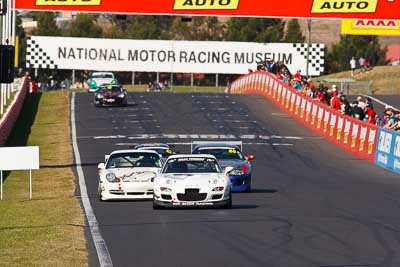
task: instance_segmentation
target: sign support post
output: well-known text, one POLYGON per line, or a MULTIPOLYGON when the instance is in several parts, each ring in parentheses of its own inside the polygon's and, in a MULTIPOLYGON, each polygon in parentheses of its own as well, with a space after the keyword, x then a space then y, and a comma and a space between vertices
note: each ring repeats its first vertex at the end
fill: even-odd
POLYGON ((32 170, 29 170, 30 178, 30 192, 29 197, 31 201, 32 199, 32 170))
POLYGON ((0 192, 1 190, 0 196, 0 200, 3 200, 3 172, 4 171, 0 170, 0 177, 1 175, 0 180, 1 180, 0 185, 0 189, 1 187, 0 192))

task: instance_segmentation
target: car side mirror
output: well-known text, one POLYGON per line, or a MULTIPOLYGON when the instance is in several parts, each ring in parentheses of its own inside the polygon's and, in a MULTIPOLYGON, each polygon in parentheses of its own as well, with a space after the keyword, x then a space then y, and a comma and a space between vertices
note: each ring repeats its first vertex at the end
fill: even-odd
POLYGON ((251 161, 255 159, 255 156, 253 155, 247 155, 247 161, 251 161))
POLYGON ((224 171, 225 174, 227 174, 231 172, 233 169, 234 171, 234 167, 228 166, 230 167, 226 167, 224 171))
POLYGON ((105 169, 105 164, 103 163, 99 163, 98 165, 98 169, 105 169))

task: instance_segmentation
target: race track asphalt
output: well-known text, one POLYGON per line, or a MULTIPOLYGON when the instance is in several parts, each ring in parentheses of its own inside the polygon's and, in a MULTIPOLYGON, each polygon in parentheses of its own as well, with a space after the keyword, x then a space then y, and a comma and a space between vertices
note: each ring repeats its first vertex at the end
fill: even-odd
MULTIPOLYGON (((94 108, 91 94, 76 94, 77 136, 89 197, 114 266, 203 266, 269 266, 273 267, 348 266, 400 266, 400 176, 389 172, 354 157, 324 140, 282 112, 271 103, 259 96, 211 94, 174 94, 139 93, 130 95, 130 105, 125 108, 94 108), (253 166, 253 192, 233 194, 233 210, 202 209, 198 210, 153 210, 151 201, 99 202, 96 196, 98 183, 97 164, 104 160, 104 155, 116 149, 124 149, 136 143, 147 142, 189 143, 189 135, 207 134, 211 137, 233 134, 244 141, 244 151, 255 155, 253 166), (163 139, 145 140, 147 134, 153 134, 155 138, 164 134, 163 139)), ((98 266, 97 255, 89 238, 90 266, 98 266)), ((190 152, 190 145, 182 144, 175 147, 180 153, 190 152)))

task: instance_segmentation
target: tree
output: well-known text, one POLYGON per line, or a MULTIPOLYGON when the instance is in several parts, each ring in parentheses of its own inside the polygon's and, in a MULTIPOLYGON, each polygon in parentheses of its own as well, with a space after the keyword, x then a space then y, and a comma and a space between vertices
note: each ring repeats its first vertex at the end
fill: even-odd
POLYGON ((335 72, 349 70, 349 61, 353 56, 357 59, 363 57, 370 60, 372 65, 382 65, 386 64, 386 49, 381 49, 379 43, 378 36, 373 36, 345 35, 341 37, 339 43, 333 45, 332 49, 327 54, 325 68, 327 72, 335 72))
POLYGON ((16 16, 16 36, 17 36, 19 40, 18 55, 18 66, 22 66, 25 67, 26 57, 26 53, 27 41, 25 32, 22 26, 22 21, 20 17, 18 16, 16 16))
POLYGON ((103 34, 103 31, 101 27, 95 23, 95 20, 93 15, 87 14, 78 14, 76 18, 71 24, 68 30, 67 29, 68 36, 73 37, 101 38, 103 34))
POLYGON ((37 23, 38 21, 37 27, 32 33, 32 35, 41 36, 62 36, 61 32, 56 23, 56 18, 55 13, 51 12, 39 12, 37 15, 37 23))
POLYGON ((303 43, 305 39, 303 35, 299 24, 298 19, 292 19, 288 22, 287 26, 287 30, 286 35, 284 41, 288 43, 303 43))
POLYGON ((283 36, 283 24, 281 19, 275 19, 253 18, 231 18, 228 22, 227 33, 226 31, 225 39, 229 41, 257 42, 265 43, 270 42, 278 42, 282 40, 283 36))

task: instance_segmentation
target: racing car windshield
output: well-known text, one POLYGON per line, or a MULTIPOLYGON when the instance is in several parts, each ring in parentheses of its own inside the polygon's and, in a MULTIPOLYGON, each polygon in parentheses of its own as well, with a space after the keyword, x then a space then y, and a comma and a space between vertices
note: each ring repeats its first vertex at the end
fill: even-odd
POLYGON ((151 150, 157 152, 159 154, 163 157, 168 157, 172 155, 173 153, 171 149, 159 148, 158 148, 144 147, 146 148, 142 148, 146 150, 151 150))
POLYGON ((100 73, 96 73, 98 74, 94 74, 90 77, 93 78, 109 79, 112 79, 113 77, 114 76, 110 74, 100 73))
POLYGON ((119 87, 114 87, 111 89, 102 88, 97 92, 102 93, 104 93, 119 94, 123 92, 121 88, 119 87))
POLYGON ((216 160, 211 158, 176 158, 168 160, 163 169, 163 173, 221 173, 222 171, 216 160))
POLYGON ((149 153, 120 153, 111 155, 107 163, 106 169, 117 168, 128 168, 143 167, 147 167, 162 168, 162 162, 159 156, 155 154, 149 153))
POLYGON ((241 152, 238 149, 234 148, 201 148, 194 151, 193 154, 209 154, 214 156, 218 159, 223 160, 245 160, 245 158, 241 152))

